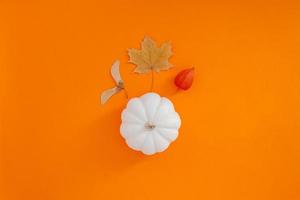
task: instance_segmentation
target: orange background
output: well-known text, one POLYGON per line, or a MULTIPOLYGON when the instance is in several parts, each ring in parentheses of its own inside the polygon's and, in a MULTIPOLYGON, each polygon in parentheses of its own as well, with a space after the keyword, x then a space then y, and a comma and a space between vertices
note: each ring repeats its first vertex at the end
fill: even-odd
POLYGON ((60 1, 8 1, 2 0, 0 4, 0 74, 1 192, 3 200, 39 200, 158 199, 192 199, 253 200, 300 199, 300 51, 300 4, 294 1, 157 1, 120 0, 116 1, 60 1), (172 41, 174 55, 171 60, 175 68, 155 75, 155 91, 171 99, 183 119, 179 137, 166 152, 152 156, 145 156, 128 148, 119 133, 120 113, 127 101, 122 93, 115 96, 104 106, 99 105, 99 93, 114 85, 108 70, 115 59, 121 59, 121 69, 130 97, 137 96, 149 91, 151 75, 137 75, 132 72, 134 66, 128 63, 127 48, 137 48, 144 35, 152 36, 157 42, 172 41), (172 80, 179 71, 192 65, 196 68, 195 82, 188 92, 177 92, 172 80))

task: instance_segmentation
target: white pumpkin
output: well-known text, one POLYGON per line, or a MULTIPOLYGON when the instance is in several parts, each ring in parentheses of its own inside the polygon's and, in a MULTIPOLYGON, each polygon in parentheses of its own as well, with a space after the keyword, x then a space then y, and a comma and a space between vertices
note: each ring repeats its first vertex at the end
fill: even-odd
POLYGON ((172 142, 177 138, 178 134, 178 130, 181 124, 180 116, 178 114, 174 109, 172 102, 168 99, 164 97, 160 97, 157 93, 148 93, 138 98, 133 98, 128 102, 127 107, 123 110, 122 115, 122 123, 120 129, 121 134, 124 138, 129 147, 135 150, 140 151, 147 155, 151 155, 166 150, 171 142, 172 142))

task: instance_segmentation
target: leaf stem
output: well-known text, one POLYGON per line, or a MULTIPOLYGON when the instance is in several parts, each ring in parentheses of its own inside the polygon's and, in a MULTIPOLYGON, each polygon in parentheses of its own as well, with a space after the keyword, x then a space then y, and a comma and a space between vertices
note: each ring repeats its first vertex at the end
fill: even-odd
POLYGON ((151 87, 150 91, 152 92, 153 91, 154 83, 154 71, 152 68, 151 73, 151 87))

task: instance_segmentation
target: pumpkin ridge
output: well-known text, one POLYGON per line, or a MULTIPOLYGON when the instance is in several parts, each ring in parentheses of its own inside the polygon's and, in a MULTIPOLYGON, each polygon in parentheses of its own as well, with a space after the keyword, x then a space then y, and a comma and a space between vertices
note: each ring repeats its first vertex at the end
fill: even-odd
POLYGON ((148 134, 144 129, 143 131, 143 126, 140 131, 140 133, 134 134, 127 134, 129 135, 125 138, 128 139, 134 139, 140 135, 144 134, 148 134))
POLYGON ((158 129, 156 130, 159 135, 163 138, 170 143, 173 141, 167 137, 158 129))
POLYGON ((149 121, 150 119, 149 120, 150 116, 148 112, 145 104, 143 100, 139 99, 143 106, 144 110, 147 120, 145 121, 149 121))
POLYGON ((143 122, 139 123, 141 122, 136 122, 128 121, 123 121, 126 122, 128 124, 141 126, 141 123, 143 123, 143 122))
MULTIPOLYGON (((169 146, 171 142, 164 137, 159 133, 156 131, 154 135, 153 133, 153 138, 155 134, 155 137, 161 138, 161 140, 165 141, 167 144, 167 147, 164 149, 168 148, 168 146, 169 146)), ((157 152, 161 152, 161 151, 157 149, 157 152)), ((162 151, 164 151, 163 149, 162 151)), ((157 141, 157 138, 156 139, 157 141)))
POLYGON ((126 110, 130 111, 130 113, 134 114, 137 118, 142 119, 146 121, 147 119, 147 117, 144 106, 140 99, 141 98, 133 98, 133 99, 129 101, 127 106, 126 109, 126 110))
MULTIPOLYGON (((161 99, 159 107, 157 109, 156 114, 154 118, 154 119, 159 118, 159 119, 161 118, 166 118, 166 116, 171 115, 173 115, 174 111, 176 114, 176 112, 172 103, 170 100, 164 97, 161 97, 161 99), (158 115, 157 117, 157 113, 159 113, 159 110, 164 108, 161 107, 167 106, 164 104, 166 104, 170 107, 167 110, 167 111, 164 115, 159 117, 158 115)), ((161 120, 157 120, 159 121, 161 120)))
POLYGON ((151 93, 144 94, 140 99, 144 106, 146 115, 147 115, 148 121, 149 122, 153 121, 154 118, 158 108, 159 108, 161 102, 161 98, 159 94, 151 92, 151 93), (156 104, 152 103, 156 106, 153 106, 155 110, 154 114, 151 117, 150 112, 148 108, 150 106, 146 104, 146 99, 144 98, 150 95, 155 96, 159 98, 159 100, 158 104, 156 104))
POLYGON ((153 119, 155 119, 159 109, 161 106, 162 102, 162 98, 161 98, 158 106, 157 107, 155 112, 153 116, 153 119))
POLYGON ((176 128, 170 127, 166 127, 160 126, 156 128, 161 129, 165 129, 169 130, 178 131, 178 129, 176 128))
POLYGON ((171 112, 167 114, 162 117, 161 118, 156 125, 159 127, 163 127, 161 128, 167 127, 167 128, 171 126, 173 127, 173 124, 177 124, 179 122, 178 128, 180 127, 181 121, 179 117, 178 118, 178 113, 174 112, 171 112), (165 120, 168 119, 167 121, 165 120), (176 114, 176 118, 175 116, 176 114))
MULTIPOLYGON (((145 144, 148 140, 152 140, 152 144, 154 145, 154 141, 152 135, 151 136, 148 132, 147 134, 149 135, 146 135, 146 136, 144 140, 144 141, 140 147, 140 150, 144 153, 150 155, 150 154, 144 152, 144 148, 145 144)), ((156 152, 154 151, 152 154, 153 154, 156 152)), ((154 147, 155 149, 155 146, 154 147)))
POLYGON ((140 151, 148 136, 146 135, 148 134, 143 132, 142 134, 139 134, 135 137, 126 139, 126 143, 130 146, 136 150, 140 151), (138 143, 140 144, 135 147, 132 147, 132 145, 129 145, 129 141, 132 141, 138 139, 138 137, 143 137, 141 136, 145 136, 144 140, 142 141, 144 142, 138 143))
POLYGON ((154 137, 155 132, 153 130, 153 134, 152 132, 151 134, 154 146, 155 152, 158 152, 158 148, 156 140, 154 137))
POLYGON ((150 119, 149 118, 144 102, 140 99, 142 98, 138 98, 138 100, 141 104, 143 109, 142 110, 144 111, 142 111, 144 114, 146 118, 146 121, 150 119))
POLYGON ((161 137, 162 135, 163 137, 169 139, 167 140, 171 142, 170 143, 174 141, 178 136, 179 134, 178 129, 168 128, 158 128, 157 130, 161 133, 161 137))
POLYGON ((156 126, 158 127, 156 128, 163 128, 168 129, 172 129, 176 130, 176 128, 173 128, 173 125, 169 126, 160 124, 156 126))
POLYGON ((173 104, 168 98, 164 97, 162 97, 162 100, 166 101, 170 107, 169 113, 170 112, 176 112, 175 109, 175 108, 173 104))
MULTIPOLYGON (((137 116, 131 111, 128 109, 126 109, 125 112, 126 112, 139 122, 142 123, 144 123, 144 121, 137 116)), ((129 121, 127 121, 127 123, 132 123, 129 121)))

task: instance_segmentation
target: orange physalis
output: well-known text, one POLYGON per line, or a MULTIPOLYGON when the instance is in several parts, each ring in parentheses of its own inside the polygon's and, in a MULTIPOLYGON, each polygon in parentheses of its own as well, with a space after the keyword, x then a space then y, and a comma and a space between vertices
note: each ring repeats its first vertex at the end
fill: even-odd
POLYGON ((174 80, 176 86, 181 89, 186 90, 190 88, 193 82, 194 76, 194 68, 188 68, 190 69, 181 70, 183 71, 179 72, 175 78, 175 82, 174 80))

